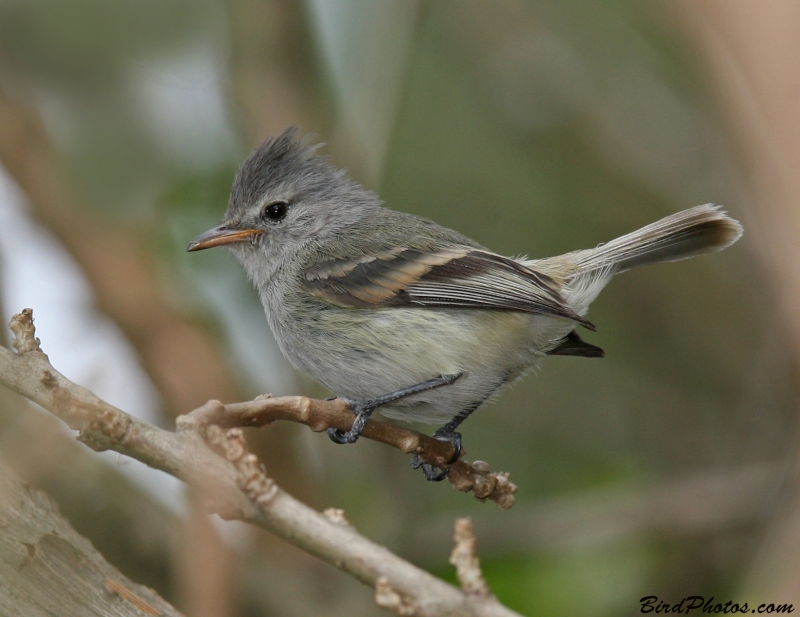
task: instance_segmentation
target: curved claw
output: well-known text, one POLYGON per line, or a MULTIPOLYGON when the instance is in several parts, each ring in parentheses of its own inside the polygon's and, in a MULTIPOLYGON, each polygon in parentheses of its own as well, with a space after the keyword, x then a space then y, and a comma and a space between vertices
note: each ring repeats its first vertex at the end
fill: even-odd
POLYGON ((447 477, 450 470, 449 466, 457 462, 462 453, 462 437, 460 433, 453 430, 448 427, 443 427, 445 430, 440 429, 433 434, 433 438, 453 444, 454 451, 450 458, 445 464, 448 467, 441 468, 427 463, 423 463, 417 454, 411 460, 411 467, 414 469, 422 468, 424 475, 428 481, 441 481, 447 477))
POLYGON ((462 451, 462 437, 460 433, 454 433, 455 436, 453 440, 448 439, 452 444, 454 448, 454 452, 450 459, 447 462, 448 465, 452 465, 460 458, 462 451))
POLYGON ((430 464, 421 462, 418 457, 415 456, 411 464, 413 469, 421 468, 425 477, 429 481, 438 482, 444 480, 449 475, 450 469, 449 467, 442 469, 430 464))
POLYGON ((427 464, 423 464, 422 469, 425 476, 426 480, 434 482, 439 482, 444 480, 449 475, 450 469, 449 467, 443 469, 427 464))
POLYGON ((446 464, 451 465, 455 463, 460 457, 462 453, 462 435, 458 432, 453 430, 446 426, 436 431, 432 436, 435 439, 453 444, 454 452, 446 464))
POLYGON ((448 467, 442 469, 430 464, 422 462, 418 455, 415 455, 411 460, 411 467, 414 469, 422 468, 422 470, 426 480, 437 482, 444 480, 449 474, 450 468, 448 467))
POLYGON ((333 442, 339 444, 351 444, 358 440, 359 434, 353 434, 352 430, 347 432, 333 428, 327 428, 326 433, 333 442))

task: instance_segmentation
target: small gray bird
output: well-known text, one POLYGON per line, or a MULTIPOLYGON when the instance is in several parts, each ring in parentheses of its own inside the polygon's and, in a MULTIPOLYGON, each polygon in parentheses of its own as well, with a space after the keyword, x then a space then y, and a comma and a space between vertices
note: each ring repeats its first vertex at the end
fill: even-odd
MULTIPOLYGON (((467 237, 424 218, 383 208, 379 198, 331 167, 293 127, 274 139, 268 139, 246 159, 235 178, 223 224, 196 237, 188 247, 189 252, 226 244, 245 269, 259 293, 270 326, 283 354, 295 367, 313 377, 347 402, 356 415, 351 431, 327 431, 336 443, 355 443, 370 414, 380 406, 382 415, 403 420, 445 424, 433 436, 454 443, 453 463, 461 453, 461 437, 456 429, 483 402, 529 370, 547 355, 603 357, 603 350, 580 339, 575 327, 595 328, 585 317, 590 304, 614 275, 640 265, 677 260, 730 247, 742 235, 742 225, 713 205, 698 206, 673 215, 600 246, 545 259, 516 259, 495 254, 467 237)), ((442 480, 449 470, 421 465, 428 480, 442 480)))

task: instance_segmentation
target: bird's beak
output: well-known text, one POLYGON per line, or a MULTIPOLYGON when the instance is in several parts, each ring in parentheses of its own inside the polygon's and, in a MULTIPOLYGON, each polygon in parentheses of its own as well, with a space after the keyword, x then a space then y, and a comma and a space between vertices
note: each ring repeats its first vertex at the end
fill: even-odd
POLYGON ((222 225, 205 232, 197 236, 189 245, 186 251, 197 251, 232 243, 250 241, 254 240, 263 233, 260 229, 231 229, 222 225))

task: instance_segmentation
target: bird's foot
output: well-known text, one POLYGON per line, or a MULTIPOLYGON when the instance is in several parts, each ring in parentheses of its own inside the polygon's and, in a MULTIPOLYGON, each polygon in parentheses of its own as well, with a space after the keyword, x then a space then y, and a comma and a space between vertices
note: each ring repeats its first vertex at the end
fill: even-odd
POLYGON ((416 469, 421 468, 425 476, 426 480, 438 482, 443 480, 448 476, 450 469, 449 465, 453 464, 460 458, 462 451, 462 435, 446 426, 439 429, 433 434, 433 438, 451 443, 454 448, 454 453, 446 463, 449 467, 441 468, 421 461, 418 455, 414 455, 411 461, 411 468, 416 469))
POLYGON ((350 431, 343 431, 339 429, 330 428, 326 431, 330 439, 336 443, 341 444, 354 443, 359 437, 372 413, 380 406, 408 396, 432 389, 451 384, 464 374, 460 372, 453 375, 444 375, 397 391, 382 395, 373 399, 359 400, 340 397, 356 416, 350 431))
POLYGON ((421 462, 419 456, 415 455, 411 460, 411 468, 416 469, 421 468, 426 480, 434 482, 438 482, 444 480, 449 474, 450 468, 448 467, 441 469, 437 466, 421 462))

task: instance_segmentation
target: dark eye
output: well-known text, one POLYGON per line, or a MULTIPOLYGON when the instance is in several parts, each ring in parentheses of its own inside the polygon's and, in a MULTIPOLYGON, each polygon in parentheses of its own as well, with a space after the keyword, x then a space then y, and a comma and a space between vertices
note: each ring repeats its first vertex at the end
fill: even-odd
POLYGON ((286 215, 288 206, 287 202, 280 201, 269 204, 262 210, 262 218, 266 220, 275 221, 281 221, 286 215))

